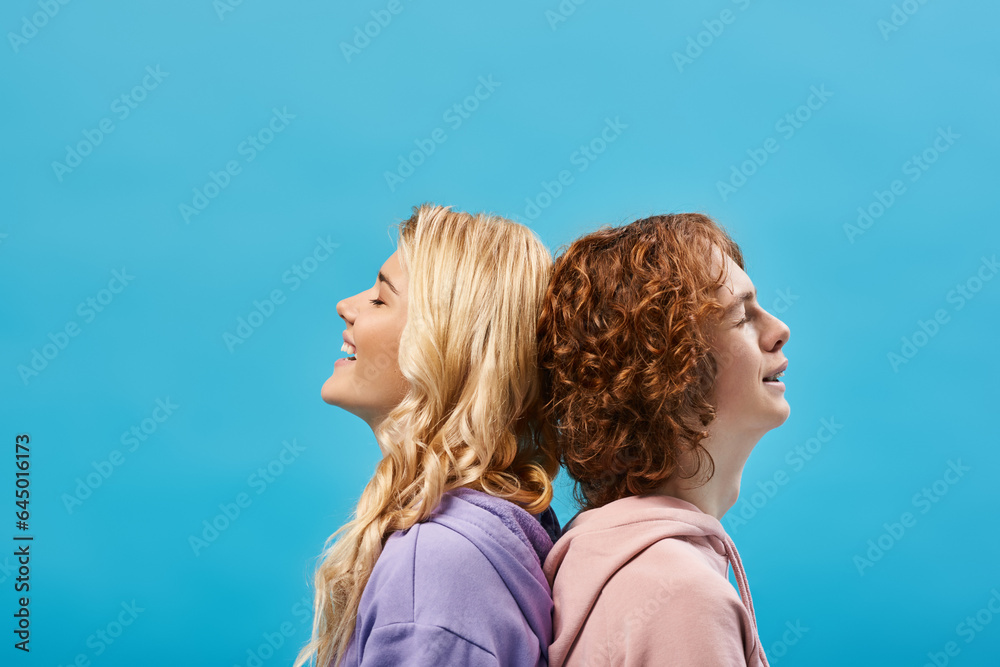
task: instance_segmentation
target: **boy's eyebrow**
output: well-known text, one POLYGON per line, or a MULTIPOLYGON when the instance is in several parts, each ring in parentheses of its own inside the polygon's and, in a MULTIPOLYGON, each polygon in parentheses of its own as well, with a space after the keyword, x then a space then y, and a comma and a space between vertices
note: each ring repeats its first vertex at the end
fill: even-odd
POLYGON ((736 297, 736 301, 726 308, 726 316, 732 313, 742 305, 749 301, 752 301, 756 299, 756 290, 745 292, 736 297))
POLYGON ((387 277, 380 271, 378 274, 378 280, 384 282, 394 294, 398 295, 399 294, 397 289, 387 277))

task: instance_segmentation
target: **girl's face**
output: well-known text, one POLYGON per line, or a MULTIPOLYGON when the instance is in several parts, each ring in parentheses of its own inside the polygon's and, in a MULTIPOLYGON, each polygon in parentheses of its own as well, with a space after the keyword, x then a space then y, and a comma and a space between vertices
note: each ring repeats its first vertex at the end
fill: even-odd
POLYGON ((399 369, 398 356, 400 337, 407 320, 407 298, 408 276, 401 265, 396 252, 388 258, 379 271, 375 284, 369 289, 341 301, 337 305, 337 313, 346 323, 343 348, 348 356, 334 363, 334 372, 323 385, 321 395, 325 402, 342 408, 363 419, 374 429, 403 398, 410 387, 399 369))

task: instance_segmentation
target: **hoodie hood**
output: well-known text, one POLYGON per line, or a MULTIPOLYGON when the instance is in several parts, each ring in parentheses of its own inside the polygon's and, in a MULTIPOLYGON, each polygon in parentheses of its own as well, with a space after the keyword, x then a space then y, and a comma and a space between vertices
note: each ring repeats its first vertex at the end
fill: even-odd
POLYGON ((520 551, 511 538, 532 551, 539 564, 544 563, 553 546, 554 538, 552 531, 558 531, 558 524, 551 508, 537 516, 532 515, 519 506, 509 501, 495 497, 483 492, 467 488, 457 488, 445 494, 430 520, 448 526, 479 545, 479 538, 486 537, 488 541, 505 552, 520 551), (497 530, 496 521, 506 528, 507 532, 497 530))
POLYGON ((574 645, 598 597, 611 577, 640 553, 661 540, 680 538, 692 543, 714 563, 725 578, 728 566, 733 568, 741 600, 750 618, 755 646, 751 651, 758 653, 762 665, 768 665, 758 638, 752 599, 743 566, 734 544, 719 521, 688 502, 670 496, 649 495, 624 498, 599 508, 580 513, 564 530, 562 538, 554 545, 544 565, 544 572, 552 587, 556 604, 555 615, 556 637, 550 651, 551 664, 560 664, 574 645))
MULTIPOLYGON (((539 639, 544 652, 551 636, 552 603, 550 586, 541 568, 554 544, 542 522, 544 516, 535 517, 514 503, 469 488, 459 488, 446 493, 429 520, 453 530, 468 539, 490 562, 505 584, 532 631, 539 639)), ((553 514, 545 521, 554 520, 553 514)))
POLYGON ((541 566, 554 543, 539 520, 514 503, 474 490, 462 488, 446 492, 428 519, 389 536, 367 583, 359 605, 357 623, 342 664, 346 666, 419 664, 461 665, 481 667, 500 664, 521 667, 545 666, 552 635, 552 603, 550 587, 541 566))

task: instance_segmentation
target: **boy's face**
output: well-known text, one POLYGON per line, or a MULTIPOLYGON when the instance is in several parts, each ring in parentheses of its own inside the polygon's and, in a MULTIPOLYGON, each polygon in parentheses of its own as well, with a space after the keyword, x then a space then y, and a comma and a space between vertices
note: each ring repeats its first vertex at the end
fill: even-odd
POLYGON ((731 429, 761 434, 782 424, 789 416, 790 408, 784 396, 785 384, 772 377, 788 365, 782 349, 790 334, 789 328, 780 320, 763 309, 756 299, 756 291, 750 278, 730 257, 716 250, 713 255, 715 266, 724 260, 725 284, 715 296, 727 310, 712 333, 712 352, 718 367, 712 402, 716 407, 716 428, 731 429))

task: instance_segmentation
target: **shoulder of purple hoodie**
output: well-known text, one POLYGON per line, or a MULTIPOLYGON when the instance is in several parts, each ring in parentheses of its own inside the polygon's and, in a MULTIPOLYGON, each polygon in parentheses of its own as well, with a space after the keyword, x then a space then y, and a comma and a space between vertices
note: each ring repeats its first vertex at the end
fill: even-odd
POLYGON ((547 666, 548 645, 551 641, 552 604, 551 591, 541 566, 553 543, 539 519, 512 503, 469 488, 448 492, 430 518, 406 530, 393 533, 388 539, 363 593, 353 636, 341 664, 353 666, 396 665, 547 666))
POLYGON ((545 571, 552 585, 555 610, 554 641, 548 656, 553 667, 585 665, 637 665, 660 664, 669 656, 671 665, 768 665, 759 640, 749 587, 737 550, 719 521, 690 503, 672 497, 651 495, 625 498, 577 516, 554 547, 545 562, 545 571), (739 595, 727 579, 728 565, 732 564, 740 591, 739 595))

